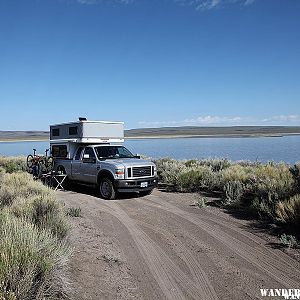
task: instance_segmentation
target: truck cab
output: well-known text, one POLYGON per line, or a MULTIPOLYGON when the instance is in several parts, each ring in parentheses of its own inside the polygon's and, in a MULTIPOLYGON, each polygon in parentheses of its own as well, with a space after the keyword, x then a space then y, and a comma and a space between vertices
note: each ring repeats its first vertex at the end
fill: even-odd
MULTIPOLYGON (((120 143, 116 143, 117 138, 122 140, 124 132, 120 132, 119 122, 116 131, 116 127, 112 128, 106 122, 106 128, 111 135, 111 137, 104 133, 105 138, 103 138, 103 125, 102 131, 97 134, 101 137, 89 136, 79 136, 76 140, 67 138, 50 140, 52 154, 55 158, 55 170, 66 174, 69 180, 81 184, 85 184, 97 187, 101 197, 105 199, 115 199, 118 192, 138 192, 142 195, 150 194, 157 185, 158 181, 156 167, 154 163, 134 155, 120 143), (113 143, 109 142, 111 138, 115 141, 113 143), (97 137, 101 143, 96 143, 97 137), (94 142, 88 142, 90 138, 94 142)), ((62 132, 65 126, 75 128, 74 123, 67 123, 60 127, 62 132)), ((61 125, 55 125, 50 127, 52 134, 54 129, 61 125)), ((83 125, 81 120, 79 125, 83 125)), ((63 131, 68 132, 68 130, 63 131)))

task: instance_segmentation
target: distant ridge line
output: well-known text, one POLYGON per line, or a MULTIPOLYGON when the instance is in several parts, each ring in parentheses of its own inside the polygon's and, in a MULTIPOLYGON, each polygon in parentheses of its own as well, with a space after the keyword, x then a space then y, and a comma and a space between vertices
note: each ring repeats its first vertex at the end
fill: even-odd
MULTIPOLYGON (((230 126, 222 127, 220 126, 216 127, 184 126, 179 127, 170 127, 148 128, 142 128, 125 130, 125 138, 133 138, 178 137, 237 137, 239 136, 243 137, 260 136, 273 136, 296 135, 300 135, 300 126, 230 126)), ((31 130, 29 131, 0 131, 0 140, 35 140, 40 139, 44 140, 49 138, 49 131, 37 131, 31 130)))

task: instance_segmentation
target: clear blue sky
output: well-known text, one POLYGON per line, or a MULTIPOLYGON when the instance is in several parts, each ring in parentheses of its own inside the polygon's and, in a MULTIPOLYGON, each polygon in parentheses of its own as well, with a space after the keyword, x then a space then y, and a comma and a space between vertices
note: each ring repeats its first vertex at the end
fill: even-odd
POLYGON ((0 130, 48 130, 48 124, 74 120, 79 116, 85 116, 93 120, 124 120, 127 128, 179 125, 222 125, 271 124, 300 125, 300 1, 295 0, 102 0, 0 0, 0 130))

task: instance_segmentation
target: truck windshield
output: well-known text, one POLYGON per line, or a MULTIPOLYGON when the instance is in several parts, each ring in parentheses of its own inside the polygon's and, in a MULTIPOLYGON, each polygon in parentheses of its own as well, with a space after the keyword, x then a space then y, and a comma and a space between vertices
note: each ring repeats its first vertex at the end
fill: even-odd
POLYGON ((126 158, 134 158, 134 156, 129 150, 122 146, 100 146, 95 148, 98 159, 107 159, 126 158))

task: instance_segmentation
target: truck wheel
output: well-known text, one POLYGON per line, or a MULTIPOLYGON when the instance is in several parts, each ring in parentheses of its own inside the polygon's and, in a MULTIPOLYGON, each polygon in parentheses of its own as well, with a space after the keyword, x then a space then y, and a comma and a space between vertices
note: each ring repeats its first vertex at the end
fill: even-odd
POLYGON ((115 188, 111 179, 106 177, 104 178, 102 178, 99 185, 99 191, 101 198, 105 199, 106 200, 114 200, 116 197, 116 193, 115 188))

